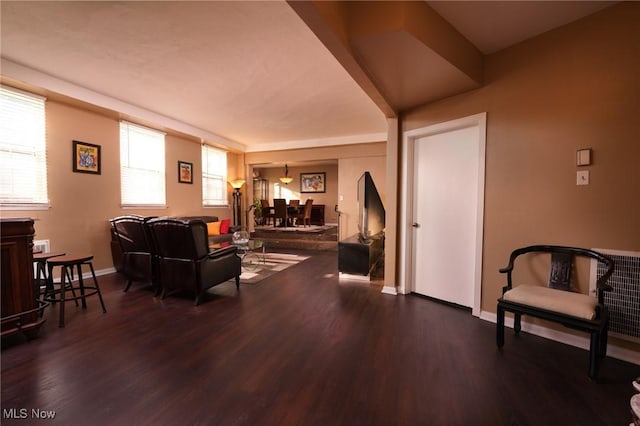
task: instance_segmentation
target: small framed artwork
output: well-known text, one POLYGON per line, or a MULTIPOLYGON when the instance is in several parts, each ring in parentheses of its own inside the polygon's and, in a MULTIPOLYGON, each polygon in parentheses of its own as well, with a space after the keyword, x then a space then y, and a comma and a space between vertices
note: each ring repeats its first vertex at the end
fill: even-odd
POLYGON ((99 145, 73 140, 73 172, 96 174, 101 174, 101 148, 99 145))
POLYGON ((325 181, 326 182, 326 172, 315 172, 311 173, 300 173, 300 193, 326 193, 325 181))
POLYGON ((188 162, 178 161, 178 183, 184 183, 193 184, 193 164, 188 162))

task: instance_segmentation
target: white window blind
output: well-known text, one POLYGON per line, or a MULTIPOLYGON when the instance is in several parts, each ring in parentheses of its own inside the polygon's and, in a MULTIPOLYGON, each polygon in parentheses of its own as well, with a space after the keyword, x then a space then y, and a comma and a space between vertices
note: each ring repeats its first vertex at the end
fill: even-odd
POLYGON ((0 85, 0 205, 4 207, 24 209, 42 209, 48 207, 45 114, 45 98, 0 85))
POLYGON ((227 157, 226 152, 206 145, 202 145, 202 164, 203 198, 203 206, 213 206, 228 205, 226 186, 227 188, 227 157))
POLYGON ((165 179, 165 135, 161 132, 127 122, 120 122, 120 129, 121 190, 121 205, 126 206, 166 207, 165 179))

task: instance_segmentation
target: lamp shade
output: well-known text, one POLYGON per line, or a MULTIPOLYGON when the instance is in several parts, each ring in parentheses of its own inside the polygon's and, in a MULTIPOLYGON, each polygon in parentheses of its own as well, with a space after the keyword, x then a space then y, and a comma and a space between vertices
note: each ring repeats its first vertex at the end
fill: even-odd
POLYGON ((244 185, 245 181, 246 180, 240 179, 235 179, 237 180, 229 181, 229 184, 235 189, 239 189, 244 185))
POLYGON ((288 167, 286 163, 285 165, 285 172, 284 176, 279 178, 280 181, 285 184, 291 183, 293 180, 293 178, 288 175, 288 167))

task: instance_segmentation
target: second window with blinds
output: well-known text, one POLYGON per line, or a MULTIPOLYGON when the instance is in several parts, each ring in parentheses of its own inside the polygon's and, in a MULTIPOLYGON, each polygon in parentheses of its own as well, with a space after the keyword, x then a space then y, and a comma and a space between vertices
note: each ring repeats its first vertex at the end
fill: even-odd
POLYGON ((120 122, 121 194, 121 203, 123 207, 141 206, 146 207, 166 207, 165 174, 165 134, 156 130, 126 122, 120 122))
POLYGON ((227 155, 225 151, 202 144, 202 172, 203 204, 204 207, 222 206, 228 206, 227 191, 227 155))

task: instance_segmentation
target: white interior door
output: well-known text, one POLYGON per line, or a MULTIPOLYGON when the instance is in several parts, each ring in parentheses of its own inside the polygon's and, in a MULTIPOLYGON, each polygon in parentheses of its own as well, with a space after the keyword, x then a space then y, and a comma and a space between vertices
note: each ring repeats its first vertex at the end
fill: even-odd
POLYGON ((453 130, 417 138, 414 143, 413 222, 413 289, 417 293, 467 307, 473 307, 476 288, 481 258, 481 245, 478 241, 482 234, 478 229, 482 224, 482 204, 484 177, 484 139, 480 139, 480 127, 476 126, 453 130))

